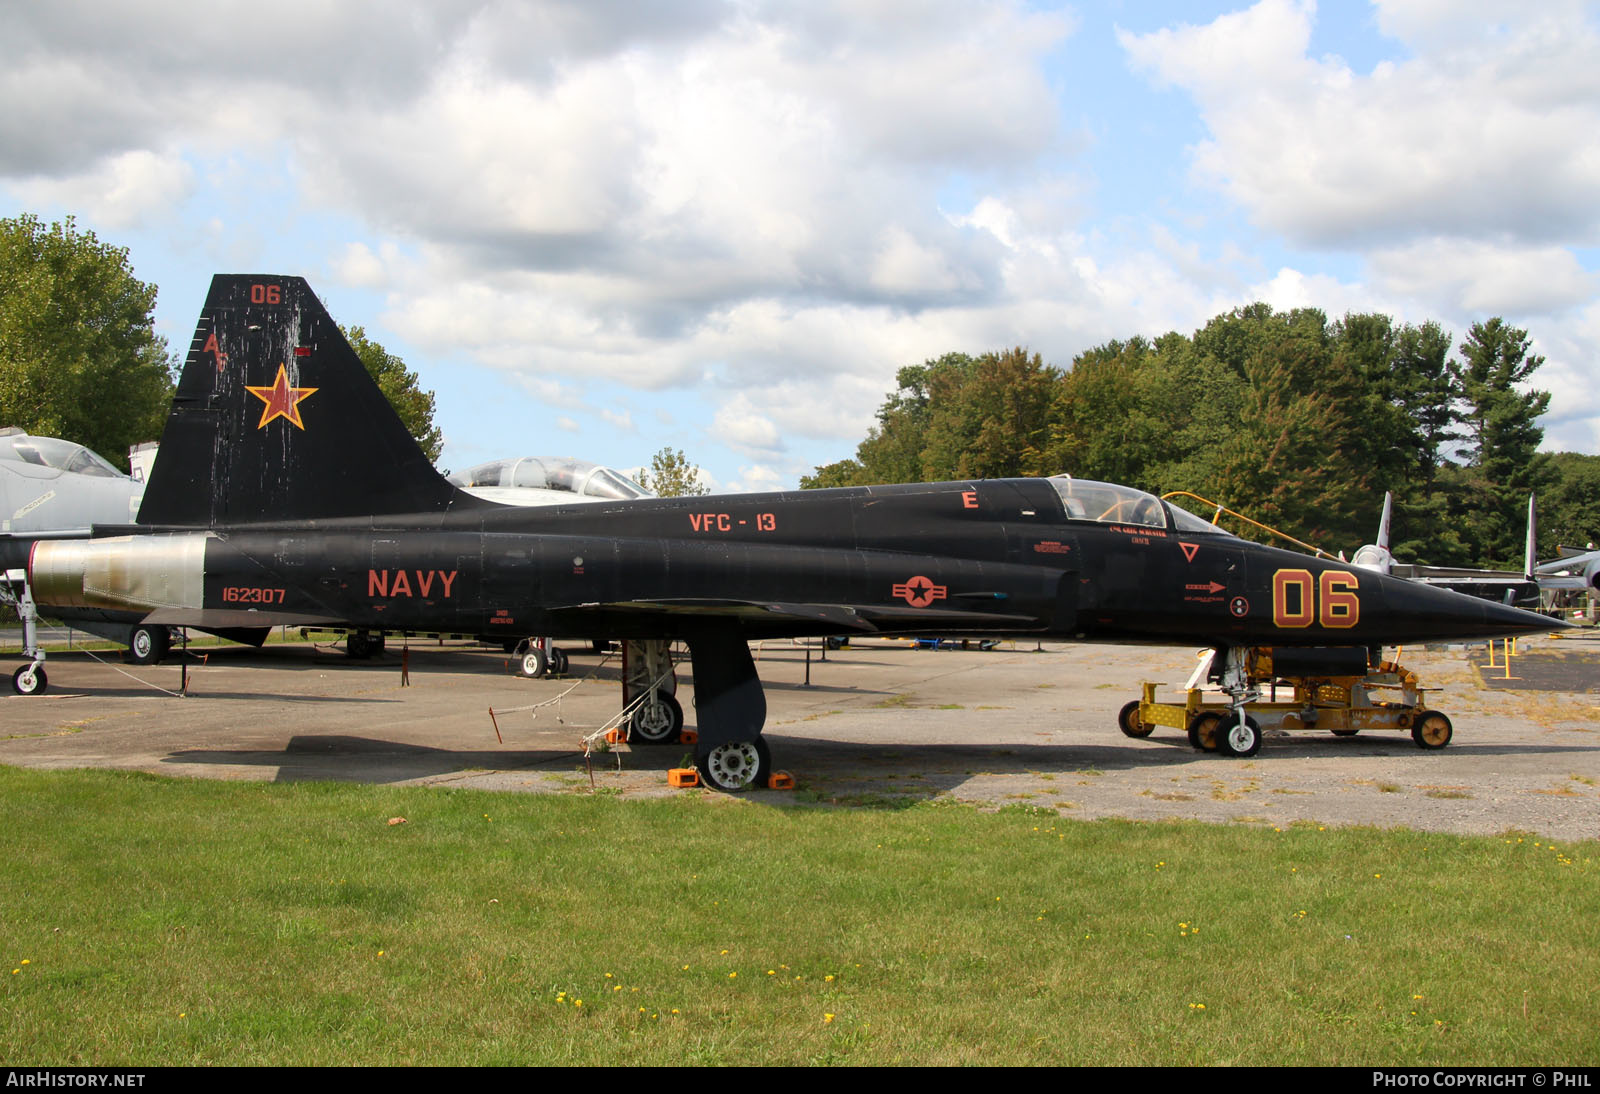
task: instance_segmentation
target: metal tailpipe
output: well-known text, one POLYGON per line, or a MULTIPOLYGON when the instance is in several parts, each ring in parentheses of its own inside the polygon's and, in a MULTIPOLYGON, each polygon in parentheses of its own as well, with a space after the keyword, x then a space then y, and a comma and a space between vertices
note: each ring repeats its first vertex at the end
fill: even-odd
POLYGON ((193 533, 79 540, 40 541, 35 544, 27 569, 35 603, 58 607, 81 607, 146 612, 161 608, 203 608, 205 546, 209 535, 193 533))

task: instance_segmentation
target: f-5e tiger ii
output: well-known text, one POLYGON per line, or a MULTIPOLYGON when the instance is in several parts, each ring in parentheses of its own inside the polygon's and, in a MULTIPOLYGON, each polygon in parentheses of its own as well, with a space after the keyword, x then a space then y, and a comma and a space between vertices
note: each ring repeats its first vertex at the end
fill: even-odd
MULTIPOLYGON (((729 791, 764 785, 771 759, 762 734, 767 708, 748 642, 770 637, 878 634, 1044 636, 1073 640, 1208 645, 1220 651, 1220 682, 1243 704, 1246 650, 1296 646, 1301 664, 1326 656, 1342 665, 1383 645, 1522 634, 1560 625, 1536 614, 1245 541, 1140 490, 1066 477, 932 483, 523 508, 477 498, 441 478, 412 440, 305 280, 289 276, 221 275, 212 280, 136 524, 82 542, 37 544, 28 571, 39 603, 143 612, 148 622, 216 628, 326 623, 384 629, 616 637, 647 645, 684 640, 692 656, 698 765, 707 784, 729 791)), ((682 720, 656 727, 655 740, 673 740, 682 720)))

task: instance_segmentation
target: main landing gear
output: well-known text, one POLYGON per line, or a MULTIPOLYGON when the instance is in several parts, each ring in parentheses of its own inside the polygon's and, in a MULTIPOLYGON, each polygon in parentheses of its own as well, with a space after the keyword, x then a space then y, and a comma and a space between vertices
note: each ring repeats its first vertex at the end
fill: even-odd
POLYGON ((712 627, 689 634, 688 639, 694 666, 697 726, 696 763, 705 785, 728 793, 767 787, 771 773, 771 753, 761 735, 766 715, 766 700, 745 636, 737 627, 712 627))
POLYGON ((133 664, 144 665, 159 664, 169 654, 171 643, 171 632, 169 628, 161 625, 139 624, 132 629, 128 649, 128 658, 133 664))
POLYGON ((696 762, 703 784, 723 792, 735 792, 766 787, 772 773, 770 748, 760 736, 753 740, 728 743, 697 752, 696 762))
POLYGON ((685 725, 683 708, 675 696, 676 680, 668 642, 663 640, 629 640, 622 643, 622 676, 624 708, 628 713, 624 726, 627 738, 631 743, 643 745, 665 745, 680 742, 685 725))
MULTIPOLYGON (((695 762, 702 785, 728 794, 769 787, 773 771, 770 748, 761 735, 766 716, 766 701, 746 637, 738 627, 713 624, 694 629, 685 636, 693 659, 696 730, 692 738, 685 730, 685 713, 676 695, 676 682, 669 642, 664 639, 630 639, 622 642, 623 716, 617 737, 634 746, 658 746, 693 741, 695 762)), ((546 651, 536 639, 519 648, 518 654, 538 667, 546 651)))
MULTIPOLYGON (((687 637, 694 667, 696 721, 695 760, 702 784, 718 791, 733 793, 768 787, 772 769, 770 749, 761 735, 766 715, 765 698, 747 642, 739 628, 713 626, 691 632, 687 637)), ((630 640, 623 643, 624 701, 630 712, 626 724, 628 742, 640 745, 666 745, 684 739, 684 713, 675 695, 675 680, 668 643, 663 640, 630 640)))
POLYGON ((1453 725, 1445 714, 1428 708, 1416 675, 1396 663, 1383 661, 1373 669, 1368 662, 1378 656, 1363 649, 1296 650, 1234 647, 1223 651, 1208 651, 1185 685, 1183 702, 1156 702, 1154 683, 1145 683, 1142 699, 1125 704, 1118 716, 1119 729, 1129 737, 1144 738, 1159 725, 1182 730, 1196 750, 1241 757, 1254 756, 1262 747, 1263 727, 1288 731, 1327 731, 1338 737, 1352 737, 1363 731, 1407 731, 1418 747, 1433 751, 1447 746, 1453 737, 1453 725), (1202 686, 1207 679, 1215 680, 1227 697, 1226 703, 1206 702, 1202 686), (1276 689, 1287 684, 1294 694, 1289 702, 1275 701, 1276 689), (1275 698, 1261 701, 1261 685, 1272 684, 1275 698), (1398 699, 1377 699, 1375 692, 1399 692, 1398 699), (1220 669, 1214 667, 1218 652, 1223 657, 1220 669))
POLYGON ((365 629, 349 631, 346 636, 346 656, 354 660, 363 660, 376 658, 383 655, 386 645, 384 632, 373 632, 365 629))
POLYGON ((550 643, 548 638, 529 638, 516 643, 508 649, 517 659, 518 669, 525 677, 538 678, 546 674, 565 675, 569 666, 568 656, 564 651, 550 643))

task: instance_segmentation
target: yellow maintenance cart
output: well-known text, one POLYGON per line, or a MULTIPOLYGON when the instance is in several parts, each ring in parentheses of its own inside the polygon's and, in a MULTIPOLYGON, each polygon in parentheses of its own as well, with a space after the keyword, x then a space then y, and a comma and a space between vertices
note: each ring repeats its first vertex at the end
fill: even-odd
POLYGON ((1221 695, 1208 702, 1203 687, 1214 651, 1205 651, 1184 689, 1182 701, 1164 702, 1155 699, 1157 683, 1143 683, 1143 699, 1131 701, 1119 713, 1118 724, 1124 734, 1137 738, 1148 737, 1158 725, 1185 731, 1195 749, 1245 756, 1259 751, 1263 729, 1330 732, 1337 736, 1352 736, 1363 731, 1409 732, 1414 742, 1423 749, 1441 749, 1449 743, 1454 731, 1448 716, 1427 708, 1416 675, 1394 662, 1384 661, 1373 671, 1353 671, 1348 675, 1306 675, 1294 671, 1295 650, 1252 649, 1246 661, 1251 689, 1239 706, 1221 695), (1276 696, 1286 687, 1292 694, 1290 701, 1279 701, 1276 696), (1267 686, 1270 698, 1260 699, 1262 686, 1267 686), (1274 671, 1274 654, 1284 671, 1274 671))

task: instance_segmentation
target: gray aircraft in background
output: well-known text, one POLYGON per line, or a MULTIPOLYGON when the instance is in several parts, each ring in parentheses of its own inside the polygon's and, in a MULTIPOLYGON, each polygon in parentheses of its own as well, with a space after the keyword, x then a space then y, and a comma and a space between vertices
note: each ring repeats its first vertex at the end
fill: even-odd
MULTIPOLYGON (((25 654, 31 656, 36 644, 31 596, 25 580, 25 568, 34 545, 40 540, 88 539, 95 528, 133 524, 141 503, 152 446, 140 446, 134 455, 135 476, 126 475, 88 447, 63 439, 32 435, 15 427, 0 429, 0 574, 0 599, 15 605, 23 622, 25 654)), ((161 660, 170 646, 170 630, 167 626, 143 624, 140 614, 96 609, 64 609, 51 614, 70 626, 128 646, 133 660, 144 664, 161 660)))
POLYGON ((1392 511, 1392 494, 1386 493, 1376 542, 1359 547, 1349 562, 1353 566, 1514 606, 1538 607, 1540 590, 1546 588, 1540 567, 1536 573, 1535 561, 1536 519, 1534 497, 1529 497, 1524 571, 1516 571, 1434 566, 1396 562, 1390 550, 1392 511))

